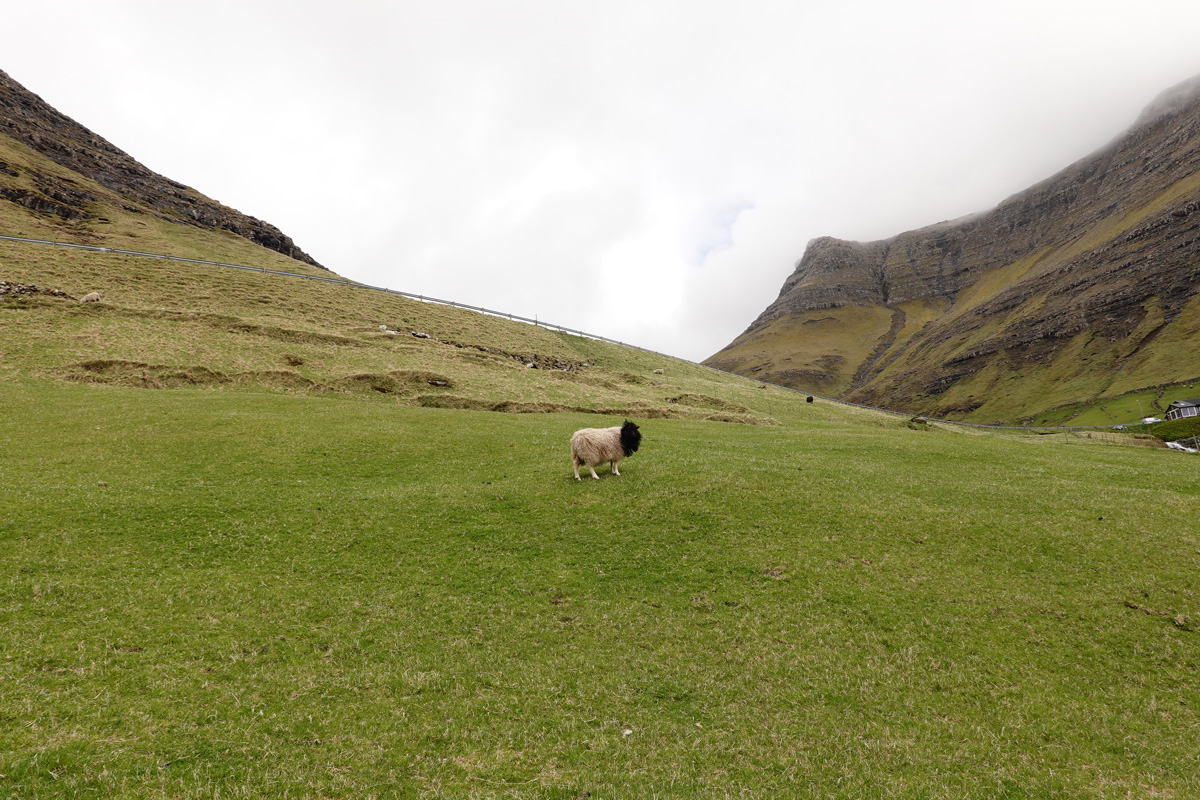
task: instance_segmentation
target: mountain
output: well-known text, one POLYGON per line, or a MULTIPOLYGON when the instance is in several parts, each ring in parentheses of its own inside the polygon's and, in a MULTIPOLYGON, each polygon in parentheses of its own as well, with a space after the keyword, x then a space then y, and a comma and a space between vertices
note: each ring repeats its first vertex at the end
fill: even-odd
MULTIPOLYGON (((572 412, 772 425, 794 399, 793 392, 762 391, 757 383, 651 353, 472 311, 424 302, 335 280, 276 228, 221 205, 146 168, 98 136, 59 113, 0 72, 0 237, 0 279, 0 383, 29 381, 171 390, 180 388, 324 397, 395 405, 509 412, 572 412), (225 263, 319 279, 313 280, 192 262, 146 258, 119 250, 225 263), (97 248, 53 247, 14 239, 20 237, 97 248), (80 302, 95 291, 100 302, 80 302)), ((805 414, 845 418, 848 412, 828 404, 805 414)))
POLYGON ((746 331, 704 363, 732 372, 862 403, 939 416, 984 421, 1028 419, 1046 409, 1097 402, 1143 388, 1186 382, 1200 377, 1200 77, 1196 77, 1160 95, 1125 133, 1107 146, 984 213, 928 226, 881 241, 854 242, 825 237, 812 240, 778 295, 746 331))
MULTIPOLYGON (((174 223, 230 232, 269 249, 312 266, 320 266, 278 228, 220 204, 187 187, 151 171, 118 148, 48 105, 0 70, 0 133, 40 154, 66 170, 95 182, 119 197, 118 207, 133 214, 148 214, 174 223)), ((73 179, 64 180, 34 169, 20 174, 11 163, 0 162, 0 197, 38 212, 52 214, 69 223, 101 218, 95 209, 100 199, 97 193, 80 188, 73 179)))

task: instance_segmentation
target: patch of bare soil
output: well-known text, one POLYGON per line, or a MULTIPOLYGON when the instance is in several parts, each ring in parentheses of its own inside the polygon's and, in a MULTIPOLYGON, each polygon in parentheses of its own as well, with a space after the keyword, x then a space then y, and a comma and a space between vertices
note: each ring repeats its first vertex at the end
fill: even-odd
POLYGON ((421 407, 525 414, 582 413, 639 419, 687 419, 757 425, 776 425, 776 420, 744 414, 686 407, 682 404, 664 407, 637 403, 624 406, 591 407, 542 401, 489 400, 469 397, 447 391, 456 388, 453 380, 437 373, 420 370, 397 370, 387 373, 358 373, 323 383, 316 382, 290 369, 260 370, 227 373, 197 365, 183 367, 115 359, 96 359, 69 365, 58 373, 66 380, 139 388, 158 389, 228 385, 252 386, 310 393, 336 393, 361 397, 387 396, 421 407))
POLYGON ((432 372, 413 370, 396 370, 388 373, 364 373, 351 375, 331 382, 324 387, 328 390, 355 393, 373 392, 383 394, 409 396, 419 389, 438 388, 452 388, 454 384, 450 378, 432 372))
POLYGON ((82 362, 67 367, 63 374, 68 380, 129 386, 141 388, 166 388, 222 384, 233 382, 229 375, 201 366, 192 366, 184 368, 113 359, 101 359, 82 362))
POLYGON ((436 394, 434 395, 420 395, 412 399, 411 403, 422 407, 465 410, 477 410, 488 411, 493 410, 493 404, 481 400, 454 395, 444 394, 436 394))

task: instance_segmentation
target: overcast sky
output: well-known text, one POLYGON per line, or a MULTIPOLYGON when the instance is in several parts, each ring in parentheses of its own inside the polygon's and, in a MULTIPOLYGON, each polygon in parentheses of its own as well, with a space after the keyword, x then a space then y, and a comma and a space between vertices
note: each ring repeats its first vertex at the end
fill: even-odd
POLYGON ((576 2, 214 0, 186 4, 149 0, 57 0, 8 4, 0 68, 52 105, 153 169, 232 207, 275 224, 322 264, 349 279, 539 318, 698 361, 726 345, 774 298, 810 239, 824 235, 866 241, 987 209, 1114 139, 1158 93, 1200 72, 1200 2, 842 2, 663 0, 576 2))

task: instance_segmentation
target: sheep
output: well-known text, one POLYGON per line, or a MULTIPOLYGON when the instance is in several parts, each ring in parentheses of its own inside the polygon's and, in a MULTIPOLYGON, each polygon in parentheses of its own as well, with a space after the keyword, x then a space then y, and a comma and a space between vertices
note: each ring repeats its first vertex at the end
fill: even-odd
POLYGON ((575 479, 580 481, 579 466, 587 466, 594 479, 600 479, 593 467, 609 461, 612 475, 620 476, 617 463, 622 459, 631 455, 638 450, 641 438, 638 426, 627 419, 622 426, 601 429, 589 428, 578 430, 572 436, 570 440, 575 479))
POLYGON ((82 303, 87 303, 98 302, 102 299, 99 293, 93 291, 83 297, 80 301, 82 303))

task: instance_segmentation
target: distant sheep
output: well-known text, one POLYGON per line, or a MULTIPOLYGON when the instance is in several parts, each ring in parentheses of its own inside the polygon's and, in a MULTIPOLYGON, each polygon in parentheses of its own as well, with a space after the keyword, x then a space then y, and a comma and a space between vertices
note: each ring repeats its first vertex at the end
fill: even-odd
POLYGON ((617 464, 620 460, 631 455, 638 450, 642 436, 637 425, 627 420, 622 426, 601 429, 591 428, 581 429, 573 434, 570 440, 575 478, 580 481, 579 467, 586 465, 594 479, 600 479, 593 467, 610 461, 612 475, 620 475, 617 464))
POLYGON ((83 297, 80 302, 83 303, 89 303, 98 302, 102 299, 98 292, 91 292, 83 297))
POLYGON ((653 370, 653 374, 660 375, 661 375, 665 374, 663 369, 660 368, 658 369, 653 370))

